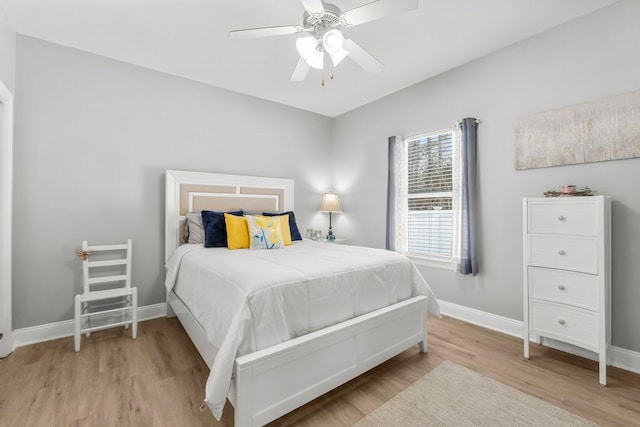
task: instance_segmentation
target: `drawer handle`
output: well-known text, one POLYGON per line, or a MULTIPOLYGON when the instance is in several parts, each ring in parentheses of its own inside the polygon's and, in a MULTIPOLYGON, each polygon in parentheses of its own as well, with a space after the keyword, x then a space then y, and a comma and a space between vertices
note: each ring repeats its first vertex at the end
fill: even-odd
POLYGON ((566 251, 562 249, 561 248, 558 252, 559 255, 565 255, 566 253, 566 251))
POLYGON ((559 319, 558 322, 560 325, 565 325, 566 323, 566 321, 562 319, 559 319))
POLYGON ((564 221, 565 220, 565 216, 562 215, 558 215, 557 219, 560 221, 564 221))
POLYGON ((564 285, 558 285, 558 289, 562 291, 564 291, 566 289, 564 285))

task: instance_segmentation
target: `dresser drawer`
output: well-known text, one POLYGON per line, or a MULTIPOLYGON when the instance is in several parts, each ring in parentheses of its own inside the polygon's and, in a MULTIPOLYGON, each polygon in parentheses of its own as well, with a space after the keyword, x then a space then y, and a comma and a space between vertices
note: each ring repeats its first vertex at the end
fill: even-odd
POLYGON ((554 303, 534 300, 530 300, 530 328, 532 332, 545 336, 561 340, 586 348, 597 351, 598 335, 597 314, 591 311, 554 303))
POLYGON ((598 274, 598 239, 594 237, 564 236, 538 235, 528 236, 528 265, 564 269, 594 274, 598 274))
POLYGON ((535 267, 529 267, 529 297, 532 298, 548 300, 572 305, 595 311, 598 311, 598 276, 570 271, 535 267))
POLYGON ((546 201, 530 201, 528 207, 528 232, 532 234, 558 234, 581 235, 593 236, 597 235, 598 230, 597 226, 598 222, 597 208, 596 199, 589 197, 582 197, 564 201, 554 201, 553 203, 546 201))

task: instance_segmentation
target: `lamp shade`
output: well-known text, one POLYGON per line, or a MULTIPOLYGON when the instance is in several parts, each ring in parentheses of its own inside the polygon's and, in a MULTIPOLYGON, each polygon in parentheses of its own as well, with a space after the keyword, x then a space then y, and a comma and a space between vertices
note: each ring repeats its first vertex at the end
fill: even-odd
POLYGON ((334 67, 338 65, 342 60, 348 56, 349 52, 344 49, 341 49, 336 52, 331 54, 330 54, 334 67))
POLYGON ((309 36, 305 37, 301 37, 296 40, 296 48, 300 56, 305 60, 309 58, 313 53, 315 51, 318 44, 317 40, 314 37, 309 36))
POLYGON ((324 66, 324 55, 322 51, 317 49, 315 49, 306 60, 307 64, 311 67, 320 70, 322 70, 324 66))
POLYGON ((335 53, 340 50, 343 46, 344 38, 341 32, 336 29, 332 29, 324 34, 322 42, 323 44, 324 50, 331 54, 335 53))
POLYGON ((339 202, 338 196, 333 193, 325 193, 323 196, 322 203, 320 208, 320 212, 342 212, 339 202))

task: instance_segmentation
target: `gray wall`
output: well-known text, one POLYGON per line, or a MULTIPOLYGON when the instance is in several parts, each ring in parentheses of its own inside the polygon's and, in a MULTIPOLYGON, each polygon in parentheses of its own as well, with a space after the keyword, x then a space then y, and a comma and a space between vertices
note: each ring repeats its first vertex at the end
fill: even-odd
POLYGON ((16 35, 11 25, 3 8, 0 5, 0 79, 13 93, 15 86, 15 67, 16 45, 16 35))
POLYGON ((640 24, 640 1, 626 0, 441 75, 336 118, 333 125, 333 166, 334 186, 340 194, 344 214, 336 216, 335 226, 337 233, 358 243, 384 248, 387 165, 387 137, 391 135, 412 135, 444 128, 464 117, 476 117, 482 121, 479 130, 480 275, 473 277, 463 277, 441 269, 419 267, 439 299, 519 320, 522 320, 522 230, 521 197, 540 196, 548 188, 570 183, 589 187, 613 198, 613 345, 640 352, 640 335, 632 325, 640 325, 640 287, 637 282, 640 275, 640 193, 636 187, 640 179, 640 159, 635 159, 522 171, 514 170, 514 120, 518 117, 640 89, 640 24))
POLYGON ((118 243, 131 236, 134 242, 133 282, 138 286, 140 306, 164 302, 164 170, 171 169, 279 177, 295 179, 296 212, 301 227, 323 225, 317 212, 322 191, 327 190, 331 179, 329 166, 331 121, 325 117, 239 94, 19 35, 17 39, 17 87, 15 147, 13 273, 13 328, 21 328, 73 318, 73 296, 81 291, 80 260, 73 254, 83 240, 98 243, 118 243))

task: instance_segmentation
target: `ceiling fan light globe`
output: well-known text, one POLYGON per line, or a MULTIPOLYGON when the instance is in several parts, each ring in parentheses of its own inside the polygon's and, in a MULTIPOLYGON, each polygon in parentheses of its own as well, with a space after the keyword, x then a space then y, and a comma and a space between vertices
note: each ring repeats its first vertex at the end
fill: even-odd
POLYGON ((324 57, 323 52, 319 50, 315 50, 306 60, 307 64, 311 67, 320 70, 324 69, 323 68, 323 63, 324 57))
POLYGON ((330 54, 334 67, 338 66, 342 61, 342 60, 348 56, 349 52, 342 48, 341 49, 334 53, 330 54))
POLYGON ((323 46, 325 50, 330 54, 338 52, 342 47, 344 41, 344 37, 342 33, 337 29, 332 29, 324 34, 322 42, 323 42, 323 46))
POLYGON ((296 48, 301 58, 305 59, 305 60, 309 58, 315 51, 317 46, 317 40, 313 37, 310 36, 306 37, 301 37, 296 40, 296 48))

